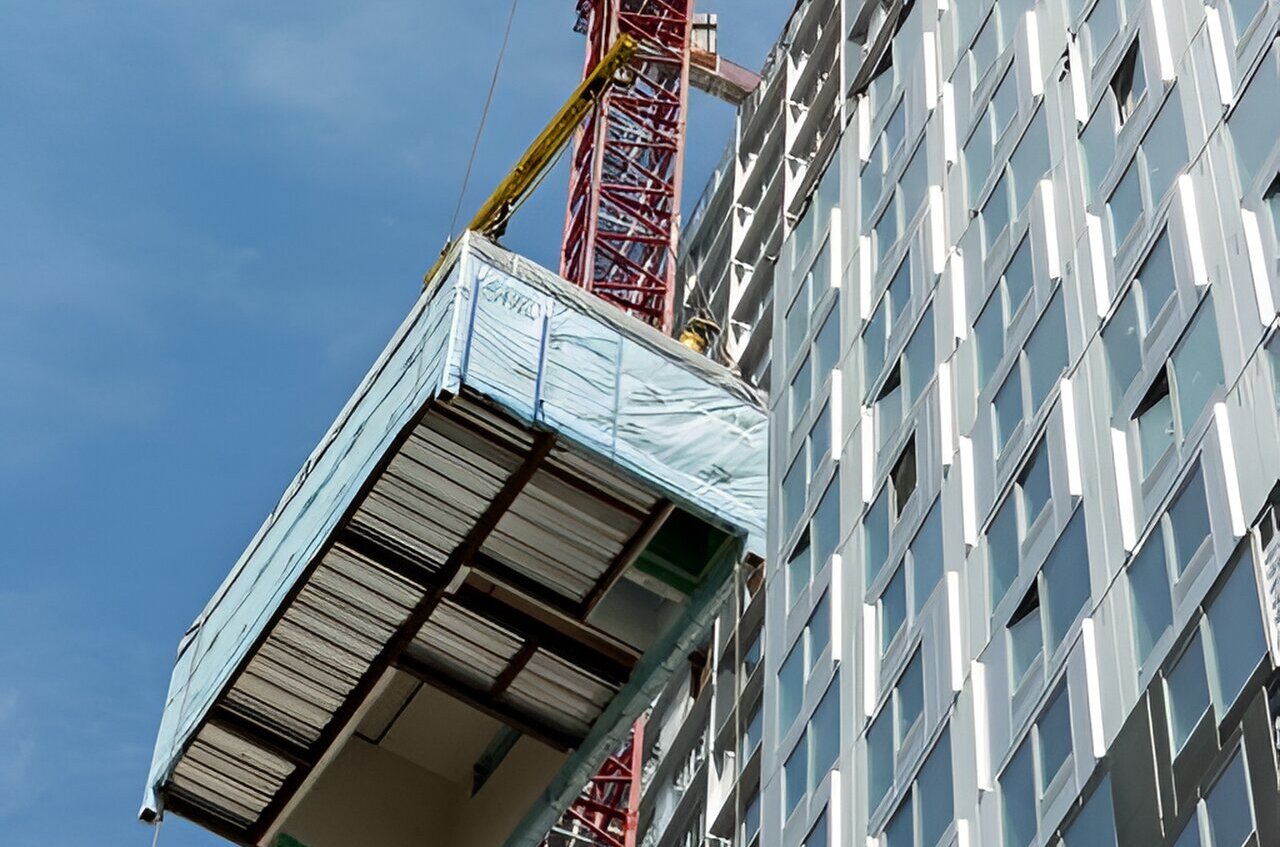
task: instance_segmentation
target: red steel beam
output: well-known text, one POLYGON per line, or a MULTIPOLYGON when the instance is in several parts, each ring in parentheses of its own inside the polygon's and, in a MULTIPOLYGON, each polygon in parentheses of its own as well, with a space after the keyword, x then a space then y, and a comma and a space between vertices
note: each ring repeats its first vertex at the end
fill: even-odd
POLYGON ((672 328, 687 98, 693 0, 577 0, 580 28, 587 34, 586 69, 593 68, 620 34, 630 34, 641 42, 631 87, 607 92, 577 134, 573 151, 560 272, 566 278, 670 334, 672 328))

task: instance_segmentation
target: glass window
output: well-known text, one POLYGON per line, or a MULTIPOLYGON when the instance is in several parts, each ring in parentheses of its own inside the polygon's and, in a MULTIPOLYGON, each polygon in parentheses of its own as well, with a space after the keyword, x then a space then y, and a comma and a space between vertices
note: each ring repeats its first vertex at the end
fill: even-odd
POLYGON ((917 791, 919 796, 921 845, 936 845, 954 818, 954 793, 951 742, 948 728, 943 733, 921 768, 917 781, 917 791))
POLYGON ((813 558, 809 532, 807 530, 800 538, 787 562, 788 590, 788 606, 793 605, 804 588, 808 586, 812 579, 813 563, 813 558))
POLYGON ((800 800, 806 793, 806 784, 808 777, 808 753, 807 736, 802 736, 794 749, 788 757, 784 766, 784 819, 794 811, 800 800))
POLYGON ((1179 417, 1184 435, 1192 427, 1214 391, 1224 384, 1224 379, 1215 314, 1212 299, 1206 299, 1184 337, 1180 340, 1171 357, 1171 367, 1177 395, 1179 417))
POLYGON ((1237 166, 1240 172, 1242 187, 1247 190, 1251 186, 1269 157, 1280 135, 1280 109, 1275 108, 1275 92, 1280 89, 1280 45, 1273 41, 1264 61, 1239 98, 1237 106, 1228 119, 1229 130, 1237 153, 1237 166))
POLYGON ((1147 395, 1136 409, 1135 416, 1138 425, 1141 465, 1144 474, 1149 474, 1168 449, 1173 445, 1175 438, 1172 404, 1166 377, 1162 373, 1149 390, 1147 395))
POLYGON ((1048 504, 1051 496, 1049 461, 1047 445, 1043 440, 1035 449, 1028 463, 1018 479, 1018 487, 1021 493, 1025 526, 1030 527, 1048 504))
POLYGON ((888 375, 877 397, 875 407, 876 423, 880 447, 887 443, 891 435, 895 434, 904 417, 904 399, 901 378, 901 368, 895 364, 888 375))
POLYGON ((910 301, 912 284, 911 257, 909 253, 904 258, 896 271, 887 288, 889 308, 891 313, 890 326, 895 327, 909 311, 908 306, 910 301))
POLYGON ((1137 284, 1140 289, 1143 308, 1144 326, 1144 334, 1150 331, 1160 313, 1175 293, 1175 275, 1173 259, 1167 229, 1161 235, 1146 258, 1138 274, 1137 284))
POLYGON ((940 497, 933 505, 909 547, 912 567, 914 602, 914 610, 918 615, 944 574, 941 509, 940 497))
POLYGON ((1009 211, 1006 176, 1001 176, 983 207, 981 212, 983 227, 985 251, 989 251, 993 244, 1009 224, 1009 211))
POLYGON ((801 847, 829 847, 829 841, 827 815, 825 810, 806 837, 801 847))
POLYGON ((986 120, 981 120, 965 146, 964 151, 969 207, 977 209, 977 203, 991 170, 993 152, 990 125, 986 120))
POLYGON ((1091 61, 1096 62, 1118 33, 1120 22, 1119 14, 1116 4, 1116 0, 1098 0, 1086 19, 1085 27, 1089 40, 1091 55, 1091 61))
POLYGON ((888 323, 889 297, 882 297, 879 305, 868 322, 863 334, 864 360, 864 380, 869 387, 876 381, 885 364, 888 334, 887 329, 888 323))
POLYGON ((1237 40, 1243 38, 1253 21, 1257 18, 1260 11, 1266 4, 1267 0, 1230 0, 1231 15, 1237 40))
POLYGON ((1267 651, 1254 574, 1252 551, 1246 543, 1230 566, 1231 570, 1219 593, 1209 604, 1206 613, 1210 638, 1210 652, 1212 657, 1214 700, 1223 715, 1230 708, 1267 651))
POLYGON ((908 405, 913 405, 932 376, 935 369, 934 363, 935 349, 933 309, 931 305, 925 312, 916 330, 905 346, 903 359, 905 372, 906 396, 908 405))
POLYGON ((1180 751, 1201 718, 1209 708, 1210 699, 1206 677, 1201 635, 1197 631, 1184 652, 1170 671, 1166 680, 1166 695, 1172 744, 1175 754, 1180 751))
POLYGON ((837 364, 840 353, 840 309, 838 299, 824 322, 816 338, 814 349, 815 368, 818 384, 824 383, 832 370, 837 364))
POLYGON ((987 530, 987 548, 991 606, 994 610, 1003 599, 1018 575, 1020 557, 1016 502, 1011 496, 1005 500, 987 530))
POLYGON ((1036 734, 1040 750, 1039 760, 1041 795, 1045 792, 1072 752, 1070 703, 1065 685, 1061 685, 1048 704, 1036 725, 1036 734))
POLYGON ((807 465, 805 452, 802 448, 783 478, 782 487, 783 498, 782 519, 785 534, 789 534, 791 528, 795 526, 803 510, 807 493, 807 480, 806 475, 807 465))
POLYGON ((812 480, 818 468, 830 454, 832 430, 830 402, 826 402, 816 418, 808 434, 809 446, 809 476, 812 480))
POLYGON ((1201 841, 1199 823, 1199 816, 1193 816, 1186 824, 1174 843, 1173 847, 1201 847, 1201 841))
POLYGON ((869 809, 875 809, 883 799, 893 781, 894 759, 894 731, 892 707, 886 707, 870 726, 867 733, 868 777, 867 785, 869 805, 869 809))
POLYGON ((1112 226, 1114 249, 1118 249, 1135 225, 1143 210, 1143 205, 1138 178, 1138 168, 1132 161, 1116 186, 1108 202, 1112 226))
POLYGON ((1060 289, 1046 309, 1044 314, 1029 337, 1026 345, 1032 410, 1038 410, 1068 365, 1068 350, 1063 295, 1060 289))
POLYGON ((1094 790, 1077 817, 1068 827, 1065 833, 1064 844, 1068 847, 1117 847, 1114 810, 1109 774, 1094 790))
POLYGON ((800 421, 808 405, 812 389, 812 369, 811 360, 807 355, 792 380, 790 386, 789 399, 791 426, 795 427, 800 421))
POLYGON ((873 582, 887 560, 889 537, 888 486, 885 486, 867 512, 864 522, 865 546, 867 554, 867 583, 873 582))
POLYGON ((1035 840, 1037 829, 1037 817, 1032 749, 1029 740, 1023 742, 1014 755, 999 780, 1002 804, 1003 847, 1025 847, 1035 840))
POLYGON ((1168 511, 1172 532, 1175 572, 1180 577, 1210 534, 1210 524, 1202 469, 1198 464, 1188 477, 1186 484, 1173 501, 1168 511))
POLYGON ((923 204, 927 191, 928 182, 927 161, 927 135, 919 146, 904 170, 900 182, 905 219, 910 221, 923 204))
POLYGON ((905 137, 905 115, 904 102, 901 98, 886 122, 884 129, 884 138, 887 154, 891 158, 901 145, 905 137))
POLYGON ((1083 154, 1089 199, 1095 200, 1097 187, 1101 185, 1115 158, 1116 146, 1116 135, 1114 123, 1114 111, 1105 103, 1096 109, 1093 116, 1080 135, 1080 142, 1083 154))
POLYGON ((877 265, 882 265, 889 249, 897 240, 899 233, 899 225, 896 206, 890 204, 880 218, 875 227, 875 233, 877 249, 877 265))
POLYGON ((744 763, 762 741, 763 725, 763 717, 762 702, 758 702, 747 724, 744 736, 744 753, 742 757, 744 763))
POLYGON ((898 708, 898 741, 901 742, 920 717, 923 710, 923 671, 921 654, 918 649, 905 669, 897 684, 896 697, 898 708))
POLYGON ((1024 237, 1011 258, 1002 275, 1002 280, 1007 294, 1009 322, 1015 318, 1033 287, 1033 265, 1030 235, 1024 237))
POLYGON ((916 488, 917 482, 915 441, 913 436, 907 443, 890 473, 893 495, 893 516, 895 520, 900 517, 903 509, 916 488))
POLYGON ((815 510, 812 527, 815 551, 814 564, 815 571, 825 567, 828 561, 837 548, 841 533, 840 522, 840 492, 839 475, 837 474, 828 485, 815 510))
POLYGON ((1056 649, 1090 598, 1091 591, 1087 542, 1083 510, 1077 510, 1046 560, 1043 572, 1045 594, 1048 608, 1048 634, 1050 650, 1056 649))
POLYGON ((1221 845, 1243 845, 1254 831, 1253 813, 1244 755, 1238 751, 1230 763, 1206 796, 1205 805, 1211 836, 1211 843, 1217 847, 1221 845))
POLYGON ((988 16, 973 43, 970 52, 973 69, 973 78, 976 84, 983 77, 994 62, 997 54, 998 25, 997 17, 994 13, 988 16))
POLYGON ((1011 618, 1008 627, 1011 681, 1014 689, 1018 688, 1023 680, 1033 668, 1037 667, 1042 654, 1043 635, 1041 630, 1039 597, 1034 585, 1011 618))
POLYGON ((994 397, 996 452, 1002 450, 1023 419, 1023 412, 1021 374, 1019 368, 1015 367, 1010 371, 1003 384, 997 391, 994 397))
POLYGON ((1172 623, 1172 606, 1163 535, 1158 526, 1135 557, 1127 571, 1131 596, 1135 634, 1135 648, 1139 666, 1145 663, 1157 641, 1172 623))
POLYGON ((879 600, 880 622, 880 648, 882 653, 887 650, 894 637, 903 627, 906 617, 906 590, 905 567, 900 565, 884 589, 879 600))
POLYGON ((796 718, 803 698, 805 673, 804 662, 804 638, 800 637, 792 648, 781 666, 778 676, 779 698, 779 736, 784 735, 796 718))
POLYGON ((1014 184, 1015 210, 1020 212, 1029 202, 1038 183, 1050 169, 1050 156, 1045 114, 1043 108, 1035 115, 1012 155, 1010 163, 1014 184))
POLYGON ((1142 336, 1138 320, 1138 288, 1131 287, 1120 303, 1111 319, 1102 332, 1112 390, 1113 403, 1118 403, 1141 368, 1142 358, 1141 340, 1142 336))
POLYGON ((786 360, 788 364, 795 361, 807 333, 810 314, 810 276, 806 275, 800 284, 799 290, 795 299, 787 312, 785 320, 786 349, 787 353, 786 360))
POLYGON ((811 721, 810 732, 813 748, 811 757, 812 771, 808 787, 810 791, 814 790, 826 775, 835 765, 840 749, 840 725, 839 686, 834 681, 828 688, 815 710, 811 721))
POLYGON ((1121 125, 1129 119, 1146 89, 1146 84, 1139 42, 1136 38, 1121 61, 1110 83, 1110 88, 1115 100, 1117 111, 1121 125))
POLYGON ((1180 171, 1187 163, 1189 158, 1183 114, 1178 89, 1174 88, 1141 144, 1146 164, 1152 205, 1157 207, 1180 171))
POLYGON ((991 118, 993 125, 995 138, 999 139, 1011 123, 1018 110, 1018 99, 1017 76, 1012 65, 997 87, 992 96, 990 110, 991 118))
POLYGON ((808 642, 805 664, 805 675, 806 681, 813 672, 819 657, 826 651, 830 644, 830 610, 829 595, 824 593, 814 608, 806 625, 804 637, 808 642))
POLYGON ((914 797, 908 792, 905 798, 893 815, 885 829, 885 847, 914 847, 914 797))
POLYGON ((1004 304, 1001 290, 996 288, 975 322, 977 382, 980 387, 985 386, 990 379, 1004 354, 1005 330, 1004 304))
POLYGON ((745 843, 750 843, 758 833, 760 828, 760 795, 758 789, 752 796, 745 808, 743 814, 743 825, 746 836, 745 843))

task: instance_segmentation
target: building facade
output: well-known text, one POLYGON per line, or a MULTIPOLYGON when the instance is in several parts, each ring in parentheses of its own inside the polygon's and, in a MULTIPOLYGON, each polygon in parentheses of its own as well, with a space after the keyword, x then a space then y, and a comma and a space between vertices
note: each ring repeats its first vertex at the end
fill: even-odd
POLYGON ((690 224, 683 254, 685 312, 712 315, 724 329, 716 352, 771 394, 769 556, 759 592, 739 592, 708 647, 705 665, 655 706, 651 773, 640 817, 646 845, 835 845, 1280 845, 1277 769, 1280 447, 1280 3, 1260 0, 812 0, 797 5, 690 224))

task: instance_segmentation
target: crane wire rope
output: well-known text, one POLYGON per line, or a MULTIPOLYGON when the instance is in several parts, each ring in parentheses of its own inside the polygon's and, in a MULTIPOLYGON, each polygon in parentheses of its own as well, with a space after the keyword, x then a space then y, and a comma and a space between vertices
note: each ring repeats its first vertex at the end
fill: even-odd
POLYGON ((502 40, 486 97, 480 120, 469 156, 462 183, 450 223, 448 231, 450 239, 454 234, 457 221, 469 182, 492 102, 509 39, 519 0, 512 0, 502 40))

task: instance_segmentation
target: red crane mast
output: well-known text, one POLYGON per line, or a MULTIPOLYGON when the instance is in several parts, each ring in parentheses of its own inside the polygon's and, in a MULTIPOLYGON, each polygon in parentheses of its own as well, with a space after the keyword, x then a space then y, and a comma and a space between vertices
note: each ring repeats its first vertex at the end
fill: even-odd
POLYGON ((560 275, 670 334, 672 328, 686 112, 688 96, 692 0, 579 0, 577 29, 587 36, 585 74, 595 67, 621 34, 632 35, 642 46, 632 63, 633 85, 608 90, 574 137, 560 275))

